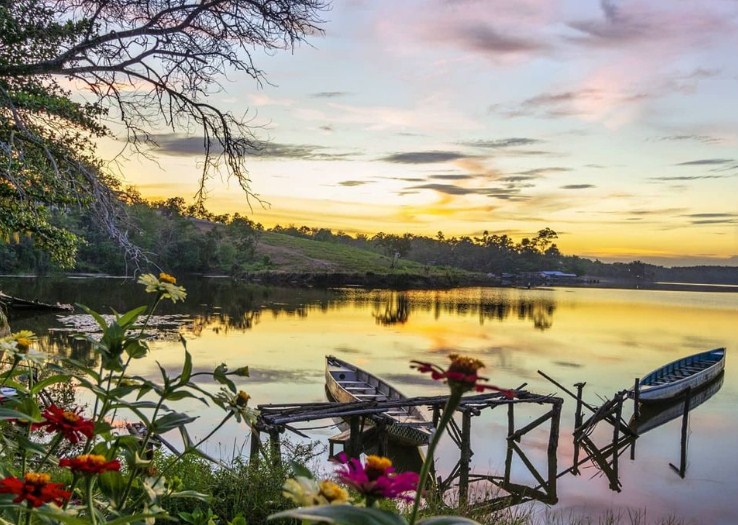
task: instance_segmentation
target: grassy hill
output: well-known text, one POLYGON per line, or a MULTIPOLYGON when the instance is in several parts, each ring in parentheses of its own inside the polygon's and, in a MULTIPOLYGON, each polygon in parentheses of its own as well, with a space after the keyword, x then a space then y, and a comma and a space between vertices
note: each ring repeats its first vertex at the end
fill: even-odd
POLYGON ((484 277, 456 268, 424 265, 410 260, 398 259, 392 268, 392 258, 378 253, 336 243, 301 238, 274 232, 263 232, 256 249, 257 257, 267 262, 261 267, 267 270, 255 272, 254 276, 258 279, 278 284, 283 283, 317 285, 317 286, 355 284, 378 286, 419 286, 434 287, 476 282, 484 277))

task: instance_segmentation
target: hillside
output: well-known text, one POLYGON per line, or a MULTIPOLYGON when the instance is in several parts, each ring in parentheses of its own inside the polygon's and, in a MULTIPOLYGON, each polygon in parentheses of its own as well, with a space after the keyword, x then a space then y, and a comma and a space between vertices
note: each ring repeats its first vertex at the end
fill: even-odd
POLYGON ((401 258, 396 261, 393 267, 391 258, 378 253, 336 243, 296 237, 274 232, 267 231, 262 233, 256 247, 256 258, 264 263, 262 267, 267 269, 253 272, 250 276, 257 280, 279 283, 293 283, 323 285, 339 285, 354 284, 358 285, 425 286, 446 286, 456 284, 468 284, 486 282, 486 278, 479 274, 449 267, 427 265, 401 258))

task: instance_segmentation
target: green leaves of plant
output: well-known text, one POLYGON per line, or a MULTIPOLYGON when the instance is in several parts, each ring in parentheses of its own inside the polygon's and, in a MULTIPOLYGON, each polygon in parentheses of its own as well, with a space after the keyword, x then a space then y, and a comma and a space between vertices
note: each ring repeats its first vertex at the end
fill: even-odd
POLYGON ((326 523, 334 523, 342 525, 408 525, 402 517, 395 513, 368 507, 356 507, 349 505, 324 505, 326 506, 303 507, 277 513, 269 516, 269 520, 284 518, 288 518, 326 523))

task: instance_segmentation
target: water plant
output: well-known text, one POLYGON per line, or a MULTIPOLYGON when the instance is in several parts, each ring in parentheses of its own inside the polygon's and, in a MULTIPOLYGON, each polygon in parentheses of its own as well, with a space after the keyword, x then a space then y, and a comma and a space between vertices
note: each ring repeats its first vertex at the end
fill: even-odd
MULTIPOLYGON (((186 299, 186 292, 171 275, 163 273, 157 277, 148 273, 138 279, 154 297, 152 304, 118 314, 110 322, 97 312, 81 306, 99 325, 101 335, 84 335, 94 350, 98 363, 89 366, 72 358, 39 352, 35 334, 25 331, 10 334, 0 339, 0 352, 5 364, 0 375, 0 418, 5 428, 0 439, 0 523, 51 523, 124 525, 130 523, 153 523, 158 519, 177 519, 168 515, 162 504, 171 499, 190 498, 207 502, 208 495, 190 490, 179 490, 179 484, 167 477, 178 463, 188 457, 204 457, 198 447, 229 419, 253 423, 257 414, 248 404, 249 395, 234 384, 234 378, 248 376, 248 366, 231 371, 223 363, 210 372, 194 372, 191 356, 183 339, 183 365, 175 376, 159 365, 160 379, 155 381, 129 372, 132 361, 146 357, 149 351, 146 329, 156 308, 164 300, 178 301, 186 299), (196 443, 191 438, 186 426, 196 417, 170 408, 169 403, 184 399, 219 407, 224 416, 214 430, 196 443), (167 456, 166 462, 155 465, 151 458, 152 445, 157 435, 177 430, 184 447, 180 453, 167 456), (89 402, 92 408, 56 405, 46 392, 57 384, 74 384, 78 395, 89 402), (136 420, 138 432, 132 435, 122 430, 123 414, 136 420), (196 381, 204 378, 214 381, 221 386, 217 393, 202 387, 196 381)), ((199 516, 188 515, 178 518, 189 523, 199 520, 199 516)))

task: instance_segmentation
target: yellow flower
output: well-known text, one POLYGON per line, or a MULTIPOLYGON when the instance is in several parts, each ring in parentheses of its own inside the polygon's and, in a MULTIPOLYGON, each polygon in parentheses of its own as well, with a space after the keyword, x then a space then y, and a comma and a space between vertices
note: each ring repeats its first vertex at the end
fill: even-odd
POLYGON ((392 467, 392 462, 389 458, 375 455, 367 455, 365 463, 365 470, 371 479, 373 474, 377 477, 384 475, 388 469, 392 467))
POLYGON ((347 491, 332 481, 328 480, 319 481, 303 476, 297 476, 286 481, 283 486, 283 496, 293 501, 300 507, 324 505, 329 504, 340 504, 348 502, 349 496, 347 491))
POLYGON ((348 502, 349 496, 348 491, 331 480, 324 480, 319 483, 319 495, 324 497, 329 504, 340 504, 348 502))
POLYGON ((155 293, 160 294, 162 298, 169 299, 175 302, 185 299, 187 294, 185 288, 181 286, 176 286, 176 279, 170 275, 162 272, 158 278, 151 274, 143 274, 138 278, 138 283, 144 285, 147 293, 155 293))

